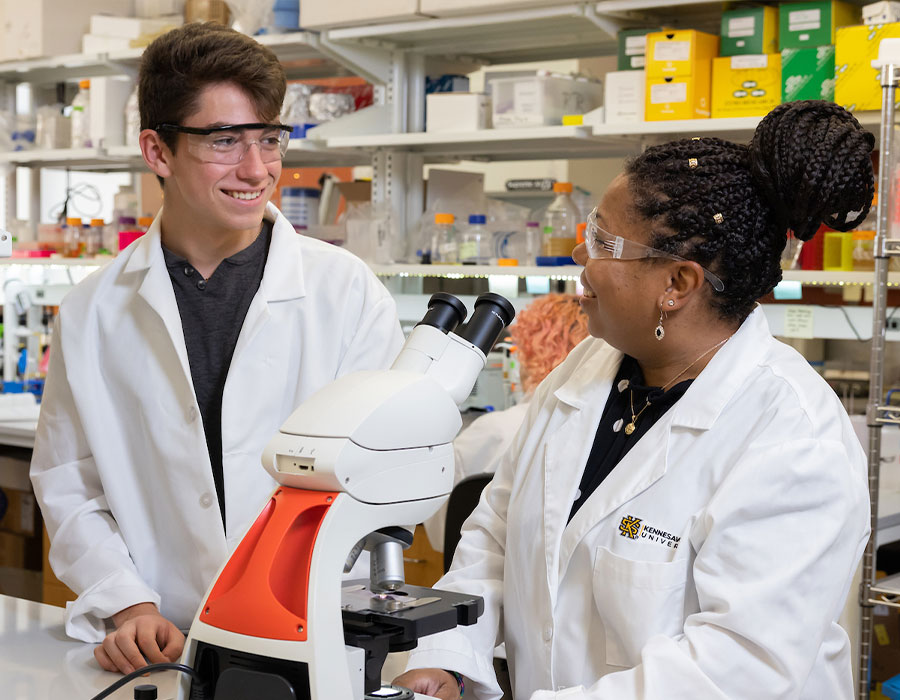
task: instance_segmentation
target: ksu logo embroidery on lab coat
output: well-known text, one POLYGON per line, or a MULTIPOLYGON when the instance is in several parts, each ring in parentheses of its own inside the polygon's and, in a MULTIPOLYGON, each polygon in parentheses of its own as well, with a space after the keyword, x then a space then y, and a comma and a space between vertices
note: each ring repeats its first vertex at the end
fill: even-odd
POLYGON ((651 542, 670 548, 677 548, 680 541, 680 537, 655 527, 645 524, 642 519, 629 515, 625 515, 622 519, 619 526, 620 535, 632 539, 645 539, 651 542))

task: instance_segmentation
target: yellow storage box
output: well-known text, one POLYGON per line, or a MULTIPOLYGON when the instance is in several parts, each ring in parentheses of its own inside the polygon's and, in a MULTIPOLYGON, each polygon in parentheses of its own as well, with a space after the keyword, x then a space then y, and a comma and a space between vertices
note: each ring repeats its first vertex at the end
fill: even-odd
POLYGON ((880 71, 871 67, 871 61, 877 58, 879 44, 883 38, 900 38, 900 22, 881 25, 862 25, 839 28, 836 33, 835 56, 835 101, 849 110, 880 110, 882 105, 882 92, 880 84, 880 71))
POLYGON ((646 56, 646 69, 648 78, 694 75, 697 64, 708 62, 718 55, 719 36, 693 30, 655 32, 647 35, 646 56))
POLYGON ((716 58, 713 62, 712 85, 712 118, 756 116, 764 116, 781 101, 781 54, 775 53, 716 58))

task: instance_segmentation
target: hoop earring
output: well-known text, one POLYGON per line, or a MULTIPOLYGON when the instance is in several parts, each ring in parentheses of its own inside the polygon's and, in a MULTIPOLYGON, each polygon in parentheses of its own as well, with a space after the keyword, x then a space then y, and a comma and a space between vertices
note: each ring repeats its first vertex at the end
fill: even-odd
POLYGON ((657 341, 661 341, 665 336, 665 330, 663 326, 663 322, 664 314, 662 310, 662 305, 660 305, 660 315, 657 327, 655 329, 655 337, 657 341))

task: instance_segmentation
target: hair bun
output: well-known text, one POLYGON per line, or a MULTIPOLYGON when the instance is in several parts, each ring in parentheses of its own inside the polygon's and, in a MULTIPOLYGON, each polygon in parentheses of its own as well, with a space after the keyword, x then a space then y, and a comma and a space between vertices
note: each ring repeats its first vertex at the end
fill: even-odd
POLYGON ((771 111, 759 124, 749 146, 750 167, 754 182, 770 205, 780 228, 792 230, 796 238, 806 241, 812 238, 822 222, 837 230, 846 231, 858 225, 868 213, 874 193, 874 177, 871 156, 875 141, 873 134, 865 130, 847 110, 831 102, 810 100, 782 104, 771 111))

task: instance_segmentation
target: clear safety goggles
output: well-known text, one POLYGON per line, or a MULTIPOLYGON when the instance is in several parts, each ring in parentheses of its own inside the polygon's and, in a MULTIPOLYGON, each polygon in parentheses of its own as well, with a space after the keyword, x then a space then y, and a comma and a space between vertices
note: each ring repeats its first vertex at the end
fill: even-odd
MULTIPOLYGON (((632 260, 651 258, 661 258, 684 262, 690 262, 686 259, 674 254, 665 252, 610 233, 599 226, 596 221, 597 208, 588 215, 585 236, 585 245, 591 259, 609 259, 632 260)), ((716 291, 720 292, 724 290, 724 284, 719 278, 705 267, 701 266, 706 279, 716 291)))
POLYGON ((189 151, 202 161, 206 162, 231 165, 239 163, 252 145, 257 144, 262 162, 267 163, 281 160, 287 151, 292 127, 280 124, 253 123, 202 128, 163 123, 156 126, 154 130, 158 132, 172 132, 185 134, 189 151))

